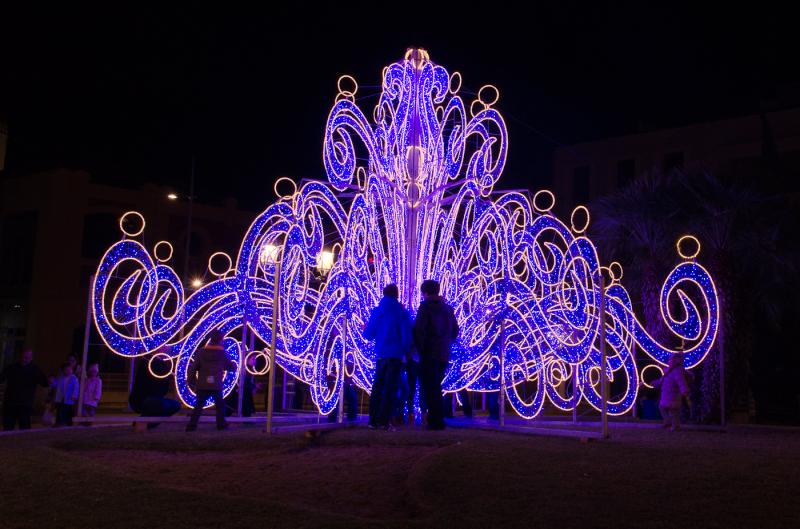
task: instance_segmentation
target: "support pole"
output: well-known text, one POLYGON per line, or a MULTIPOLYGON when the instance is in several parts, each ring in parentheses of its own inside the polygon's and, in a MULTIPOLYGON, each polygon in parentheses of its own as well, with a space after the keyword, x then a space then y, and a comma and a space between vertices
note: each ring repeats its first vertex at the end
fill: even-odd
POLYGON ((500 370, 500 392, 498 396, 499 416, 499 423, 502 428, 505 424, 505 384, 506 386, 505 375, 505 315, 502 316, 500 328, 500 344, 499 348, 500 370))
POLYGON ((600 312, 600 344, 601 358, 600 375, 602 403, 601 432, 602 438, 609 438, 608 421, 608 383, 607 374, 606 329, 605 292, 605 278, 602 269, 599 270, 600 280, 600 304, 599 308, 600 312))
MULTIPOLYGON (((254 330, 250 329, 249 333, 248 331, 249 343, 248 352, 251 352, 255 350, 255 340, 256 334, 254 330)), ((252 391, 255 391, 255 375, 251 375, 253 376, 253 384, 252 391)), ((255 401, 253 401, 253 413, 255 413, 255 404, 254 406, 255 401)), ((245 366, 245 376, 247 375, 246 368, 246 363, 245 366)))
POLYGON ((192 222, 194 191, 195 159, 192 155, 191 162, 190 183, 189 190, 187 212, 187 226, 185 252, 183 267, 183 280, 189 283, 188 272, 189 265, 192 222))
POLYGON ((574 403, 574 406, 572 410, 572 420, 573 424, 577 424, 577 413, 578 401, 576 398, 577 393, 577 389, 578 375, 577 377, 578 369, 578 364, 573 365, 573 375, 572 377, 573 381, 572 395, 574 403))
POLYGON ((718 345, 719 381, 720 407, 720 426, 724 429, 726 426, 726 413, 725 390, 725 360, 723 347, 718 345))
POLYGON ((343 346, 341 370, 341 374, 342 378, 339 389, 338 412, 338 423, 344 423, 344 386, 346 382, 346 375, 345 360, 347 352, 348 329, 349 311, 349 300, 346 293, 346 307, 345 318, 343 326, 343 346))
POLYGON ((248 351, 248 330, 247 313, 245 312, 243 324, 240 351, 240 360, 239 365, 237 410, 237 416, 241 418, 242 414, 243 397, 245 382, 244 378, 246 375, 246 358, 248 351))
POLYGON ((81 372, 79 388, 78 411, 78 416, 83 417, 84 392, 87 369, 88 369, 87 362, 89 341, 91 326, 92 302, 92 294, 95 277, 95 275, 91 275, 89 283, 84 337, 82 355, 81 372))
POLYGON ((269 375, 267 405, 267 412, 266 433, 272 434, 272 424, 274 401, 275 367, 276 369, 276 351, 278 326, 279 298, 280 289, 279 289, 281 269, 283 254, 283 245, 282 243, 280 254, 276 256, 273 296, 271 335, 269 375))
POLYGON ((281 370, 283 374, 282 391, 282 410, 286 411, 287 407, 287 373, 285 368, 281 370))
MULTIPOLYGON (((129 377, 128 384, 128 395, 130 396, 133 386, 134 380, 135 362, 135 358, 131 358, 130 361, 129 377)), ((128 399, 127 407, 129 411, 132 411, 130 404, 128 399)))

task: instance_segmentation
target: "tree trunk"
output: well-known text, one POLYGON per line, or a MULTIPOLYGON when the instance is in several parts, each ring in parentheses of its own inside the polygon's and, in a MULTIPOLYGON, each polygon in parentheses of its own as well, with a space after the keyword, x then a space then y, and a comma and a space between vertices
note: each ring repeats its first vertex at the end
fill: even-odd
POLYGON ((666 326, 662 320, 660 306, 661 279, 656 276, 654 265, 649 264, 644 267, 642 275, 641 298, 643 307, 645 328, 648 332, 655 340, 663 345, 669 345, 664 343, 666 326))
POLYGON ((748 382, 749 364, 749 353, 742 353, 751 349, 752 342, 748 337, 748 332, 741 328, 745 321, 737 322, 736 310, 739 306, 732 276, 729 267, 724 266, 725 256, 718 256, 711 261, 709 269, 717 287, 719 319, 719 325, 716 342, 703 364, 702 371, 701 394, 695 408, 698 414, 698 419, 703 422, 718 422, 720 418, 719 379, 719 369, 720 351, 725 363, 725 402, 726 414, 730 413, 732 404, 738 409, 747 410, 749 390, 748 382))

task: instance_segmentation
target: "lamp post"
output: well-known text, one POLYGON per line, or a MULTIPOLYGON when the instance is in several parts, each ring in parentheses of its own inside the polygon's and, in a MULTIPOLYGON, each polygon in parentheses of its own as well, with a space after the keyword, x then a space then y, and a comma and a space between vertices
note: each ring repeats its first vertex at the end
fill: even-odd
MULTIPOLYGON (((183 271, 183 281, 188 282, 188 272, 192 224, 194 194, 195 172, 195 157, 191 156, 191 167, 189 187, 189 193, 187 197, 188 202, 187 213, 187 219, 186 240, 184 260, 183 271)), ((166 195, 168 200, 177 201, 180 197, 177 193, 171 192, 166 195)), ((202 282, 196 279, 190 285, 196 288, 202 286, 202 282)))
POLYGON ((602 268, 599 271, 599 279, 600 291, 599 302, 600 350, 601 354, 600 371, 600 382, 602 399, 601 416, 601 436, 605 439, 609 438, 608 415, 608 399, 609 381, 607 377, 606 326, 606 314, 605 291, 606 289, 605 278, 602 268))
POLYGON ((282 265, 284 247, 286 242, 284 235, 284 239, 279 246, 273 245, 266 245, 262 247, 260 257, 263 261, 274 265, 273 296, 269 366, 267 405, 266 434, 272 434, 272 425, 274 402, 274 392, 277 338, 279 309, 280 309, 279 297, 280 289, 279 285, 282 265))
MULTIPOLYGON (((196 289, 202 286, 203 282, 199 278, 195 278, 190 282, 188 275, 192 222, 194 194, 195 170, 195 158, 193 154, 191 158, 191 165, 188 200, 186 238, 185 251, 183 267, 182 281, 186 286, 186 290, 190 286, 196 289)), ((180 338, 183 339, 185 331, 184 329, 185 321, 185 311, 181 310, 181 315, 180 338)), ((180 197, 177 193, 171 192, 165 197, 172 201, 177 201, 180 197)))

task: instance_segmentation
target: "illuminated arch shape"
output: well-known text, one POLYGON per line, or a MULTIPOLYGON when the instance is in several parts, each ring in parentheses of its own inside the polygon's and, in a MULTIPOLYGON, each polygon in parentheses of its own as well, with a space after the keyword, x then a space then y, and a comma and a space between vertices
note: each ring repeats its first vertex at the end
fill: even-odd
MULTIPOLYGON (((505 391, 510 403, 522 417, 535 418, 547 401, 566 411, 585 401, 599 409, 599 326, 601 310, 605 312, 609 378, 625 388, 609 403, 609 414, 623 414, 633 406, 642 379, 632 352, 638 346, 652 362, 664 366, 675 351, 651 337, 632 311, 629 295, 619 282, 621 267, 614 269, 600 308, 601 267, 594 244, 583 235, 589 221, 588 210, 578 211, 585 221, 566 224, 551 214, 555 198, 548 192, 539 192, 534 200, 519 192, 502 193, 493 189, 505 165, 508 143, 504 119, 493 107, 500 95, 495 87, 485 87, 467 107, 460 96, 461 76, 431 62, 426 52, 410 50, 405 59, 384 68, 381 93, 370 120, 354 102, 359 87, 351 76, 342 77, 325 132, 323 158, 328 180, 293 184, 250 225, 231 270, 187 296, 174 270, 133 239, 125 238, 108 249, 99 266, 92 292, 95 323, 107 346, 121 356, 147 356, 165 346, 173 359, 176 388, 184 403, 192 405, 195 398, 185 379, 192 356, 215 327, 226 332, 226 352, 237 364, 248 354, 236 331, 246 324, 263 344, 270 344, 273 300, 278 260, 282 265, 278 277, 277 364, 310 386, 313 401, 323 414, 334 410, 345 372, 362 389, 369 390, 374 376, 374 351, 359 333, 386 282, 398 283, 403 301, 416 308, 419 282, 426 277, 439 280, 462 329, 443 383, 444 390, 505 391), (322 281, 312 273, 324 248, 334 254, 334 262, 322 281), (500 337, 501 321, 505 321, 505 337, 500 337)), ((661 295, 663 319, 678 339, 686 342, 685 366, 698 366, 713 345, 718 327, 718 298, 710 274, 694 260, 696 254, 679 262, 665 280, 661 295)), ((226 395, 237 381, 237 371, 225 375, 226 395)))

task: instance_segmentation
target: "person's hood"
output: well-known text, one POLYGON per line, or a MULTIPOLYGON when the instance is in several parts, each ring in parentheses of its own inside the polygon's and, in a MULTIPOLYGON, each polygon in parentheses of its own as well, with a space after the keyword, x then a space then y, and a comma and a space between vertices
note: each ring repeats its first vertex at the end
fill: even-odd
POLYGON ((401 303, 396 298, 389 296, 383 296, 379 304, 381 308, 395 308, 402 307, 401 303))
POLYGON ((440 295, 436 295, 424 300, 423 299, 423 303, 428 303, 432 304, 437 303, 443 303, 444 299, 440 295))

